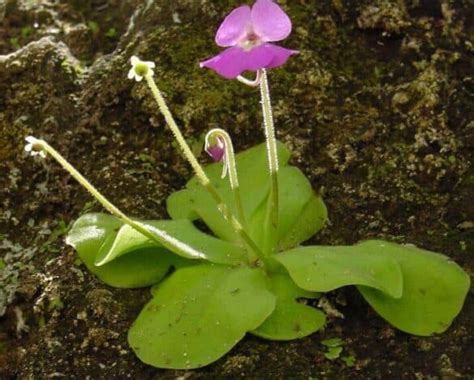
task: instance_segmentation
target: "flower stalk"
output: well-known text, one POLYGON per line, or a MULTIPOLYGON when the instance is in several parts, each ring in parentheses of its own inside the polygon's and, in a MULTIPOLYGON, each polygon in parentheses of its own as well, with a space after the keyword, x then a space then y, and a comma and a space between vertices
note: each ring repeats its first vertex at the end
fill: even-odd
POLYGON ((236 80, 237 79, 240 82, 248 86, 252 87, 256 87, 260 85, 262 77, 262 72, 263 71, 259 70, 256 72, 256 76, 254 80, 250 80, 246 78, 241 75, 237 76, 236 80))
POLYGON ((212 184, 184 138, 169 109, 163 96, 157 86, 153 78, 153 72, 144 73, 144 77, 160 110, 183 152, 185 157, 189 162, 194 170, 202 186, 206 188, 217 204, 218 209, 226 220, 230 223, 234 230, 249 248, 249 261, 254 262, 260 260, 265 261, 264 254, 245 230, 242 225, 229 209, 220 195, 212 184))
POLYGON ((167 124, 171 130, 179 145, 185 157, 191 165, 202 185, 206 187, 210 182, 210 181, 184 138, 171 113, 161 92, 158 88, 151 74, 147 72, 145 79, 161 112, 163 115, 167 124))
POLYGON ((53 158, 97 200, 105 209, 128 225, 148 238, 162 245, 162 241, 153 233, 140 223, 135 221, 130 218, 114 205, 103 195, 75 168, 57 151, 45 141, 29 136, 27 140, 29 144, 25 148, 26 152, 31 152, 31 154, 38 153, 43 157, 46 157, 45 152, 53 158))
POLYGON ((261 73, 260 91, 261 93, 261 101, 267 150, 269 170, 271 179, 271 189, 269 209, 267 214, 266 229, 266 251, 273 248, 268 247, 272 239, 272 235, 276 234, 278 228, 279 212, 279 194, 278 177, 279 165, 275 132, 271 103, 270 93, 267 74, 266 70, 262 68, 261 73))
POLYGON ((223 166, 222 179, 228 174, 231 189, 234 195, 234 198, 240 223, 244 226, 246 225, 246 220, 240 193, 240 189, 233 145, 232 141, 228 133, 224 130, 216 127, 208 132, 205 139, 205 149, 211 157, 217 161, 223 161, 223 166), (224 150, 222 155, 219 150, 224 150))

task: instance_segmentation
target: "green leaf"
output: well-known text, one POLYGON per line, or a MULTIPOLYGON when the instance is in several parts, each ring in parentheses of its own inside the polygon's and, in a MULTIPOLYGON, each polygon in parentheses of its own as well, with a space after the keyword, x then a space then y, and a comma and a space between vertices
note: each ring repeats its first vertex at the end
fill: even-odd
POLYGON ((349 356, 343 356, 341 359, 345 364, 348 367, 353 367, 355 365, 355 361, 356 361, 355 357, 351 355, 347 355, 349 356))
MULTIPOLYGON (((163 246, 174 253, 187 259, 200 259, 210 261, 216 263, 233 265, 243 263, 246 259, 246 252, 241 248, 234 244, 217 239, 200 231, 188 220, 179 220, 173 221, 165 220, 163 221, 145 221, 140 223, 145 226, 159 238, 163 242, 163 246)), ((123 225, 118 232, 111 246, 103 246, 99 251, 96 257, 96 265, 100 266, 112 261, 121 256, 138 249, 157 247, 162 247, 128 225, 123 225)))
MULTIPOLYGON (((311 237, 323 227, 327 220, 327 210, 324 203, 320 197, 316 195, 307 179, 301 171, 294 167, 283 167, 279 172, 279 225, 277 235, 274 239, 273 245, 277 245, 277 251, 287 250, 297 246, 311 237)), ((250 220, 250 234, 260 247, 263 247, 264 241, 264 229, 267 206, 267 197, 255 211, 250 220)))
MULTIPOLYGON (((326 209, 321 199, 315 195, 309 182, 300 170, 288 165, 289 153, 284 144, 278 143, 280 165, 279 178, 279 192, 280 202, 279 206, 280 222, 277 237, 280 241, 280 246, 284 249, 293 247, 312 236, 323 226, 327 218, 326 209)), ((270 177, 268 173, 267 153, 265 143, 238 154, 236 158, 243 208, 249 226, 250 234, 260 247, 263 247, 263 222, 265 215, 270 188, 270 177)), ((222 239, 238 243, 240 239, 219 212, 213 199, 194 177, 187 185, 186 189, 174 193, 168 199, 168 211, 173 219, 187 218, 192 220, 202 219, 213 232, 222 239)), ((221 179, 222 163, 217 163, 206 166, 205 171, 232 212, 237 214, 232 191, 230 187, 228 178, 221 179)))
POLYGON ((315 194, 310 183, 303 173, 299 169, 292 167, 287 167, 294 172, 290 175, 291 172, 280 178, 280 197, 281 201, 279 209, 279 214, 281 219, 278 231, 278 251, 286 250, 297 246, 311 237, 319 231, 325 224, 327 220, 327 209, 321 197, 315 194))
POLYGON ((340 338, 329 338, 331 339, 326 339, 322 341, 321 340, 321 344, 327 347, 338 347, 344 345, 344 341, 340 338))
POLYGON ((337 347, 329 347, 325 353, 324 354, 325 357, 330 360, 334 360, 338 359, 343 351, 343 347, 339 346, 335 346, 337 347))
POLYGON ((326 292, 348 285, 363 285, 375 288, 393 297, 398 298, 402 296, 402 276, 400 268, 396 260, 383 252, 368 250, 359 245, 354 246, 316 246, 302 247, 274 255, 274 258, 285 267, 296 284, 303 289, 311 291, 326 292))
MULTIPOLYGON (((327 212, 324 204, 320 197, 316 196, 308 180, 300 170, 294 167, 288 166, 281 168, 278 175, 279 181, 279 224, 277 233, 274 237, 273 246, 278 245, 278 251, 292 248, 314 235, 325 223, 327 219, 327 212)), ((264 247, 264 229, 269 193, 268 196, 263 200, 250 219, 250 235, 260 247, 264 247)))
POLYGON ((297 287, 287 274, 275 274, 270 277, 270 287, 272 292, 277 298, 275 310, 256 330, 252 331, 253 334, 263 338, 274 340, 290 340, 305 337, 317 331, 324 326, 326 319, 325 315, 322 311, 298 302, 299 298, 318 298, 316 293, 305 291, 297 287))
POLYGON ((202 367, 220 358, 244 337, 245 333, 259 327, 275 308, 275 298, 267 288, 267 279, 261 269, 233 268, 209 264, 205 264, 178 270, 162 283, 152 289, 153 298, 144 308, 129 331, 129 344, 143 362, 161 368, 187 369, 202 367))
MULTIPOLYGON (((273 244, 280 251, 290 249, 297 246, 311 237, 315 234, 323 227, 327 220, 327 210, 322 198, 315 194, 310 183, 303 173, 295 167, 287 166, 280 169, 278 176, 279 184, 279 222, 277 236, 273 244)), ((263 228, 258 229, 262 237, 256 237, 257 241, 263 241, 263 228)))
POLYGON ((297 246, 310 238, 323 228, 327 220, 327 209, 321 197, 313 194, 304 205, 301 211, 290 227, 286 231, 282 231, 279 240, 278 247, 278 251, 282 251, 290 249, 297 246))
MULTIPOLYGON (((187 184, 185 189, 174 193, 167 200, 168 212, 173 219, 202 219, 217 236, 225 240, 238 242, 239 238, 234 231, 223 218, 217 208, 215 202, 206 189, 201 186, 195 175, 187 184)), ((270 188, 266 148, 265 144, 262 144, 235 155, 244 212, 247 219, 253 214, 255 210, 267 196, 270 188)), ((230 187, 228 178, 221 179, 222 163, 215 163, 205 167, 205 171, 209 178, 233 213, 237 215, 234 196, 230 187)), ((280 164, 285 166, 289 158, 289 152, 283 144, 279 144, 278 149, 280 164)))
POLYGON ((323 354, 327 359, 332 360, 338 359, 343 351, 343 349, 344 341, 340 338, 332 338, 321 341, 321 344, 327 347, 327 351, 323 354))
POLYGON ((114 240, 117 232, 122 224, 115 217, 105 214, 95 213, 97 214, 87 214, 79 218, 74 224, 66 239, 67 243, 75 248, 80 258, 91 272, 95 274, 105 283, 111 286, 121 288, 133 288, 149 286, 158 282, 167 274, 173 262, 173 255, 165 248, 140 249, 119 258, 108 264, 98 267, 94 264, 97 254, 101 247, 110 247, 114 240))
POLYGON ((469 276, 455 263, 446 256, 410 246, 404 246, 383 241, 372 240, 360 244, 360 248, 373 252, 382 252, 394 258, 400 265, 403 277, 403 296, 398 299, 391 298, 379 291, 361 286, 359 290, 367 301, 381 316, 398 329, 412 334, 424 336, 444 332, 450 325, 462 308, 465 298, 470 286, 469 276))

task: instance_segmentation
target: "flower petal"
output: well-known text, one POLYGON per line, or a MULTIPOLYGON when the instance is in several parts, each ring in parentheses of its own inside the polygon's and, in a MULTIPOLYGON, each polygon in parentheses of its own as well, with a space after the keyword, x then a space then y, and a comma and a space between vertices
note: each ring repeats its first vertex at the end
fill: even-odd
POLYGON ((273 57, 272 55, 268 54, 259 47, 253 49, 249 51, 246 51, 239 47, 232 47, 225 50, 220 54, 208 60, 201 63, 201 67, 206 67, 212 69, 222 76, 229 79, 235 78, 243 72, 243 71, 248 70, 256 71, 267 66, 272 61, 273 57))
POLYGON ((220 54, 206 61, 201 62, 200 66, 212 69, 225 78, 232 79, 236 77, 246 70, 255 71, 265 68, 273 68, 283 65, 288 59, 292 55, 298 52, 272 44, 267 43, 259 46, 247 51, 239 47, 232 47, 225 50, 220 54))
POLYGON ((206 152, 207 152, 212 159, 217 162, 221 161, 224 157, 225 151, 222 147, 216 146, 212 146, 214 147, 209 147, 206 152))
POLYGON ((273 68, 278 67, 286 63, 286 62, 291 55, 298 54, 298 51, 284 48, 280 46, 272 44, 264 44, 265 48, 271 52, 272 57, 273 57, 271 61, 265 68, 273 68))
POLYGON ((267 42, 284 40, 291 32, 292 28, 292 24, 290 19, 280 6, 271 0, 257 0, 257 1, 252 8, 251 13, 251 18, 253 29, 263 41, 267 42))
POLYGON ((251 10, 249 6, 243 5, 233 10, 224 20, 220 26, 216 34, 215 40, 217 44, 222 47, 227 47, 236 45, 241 36, 245 33, 248 25, 250 25, 251 19, 251 10))

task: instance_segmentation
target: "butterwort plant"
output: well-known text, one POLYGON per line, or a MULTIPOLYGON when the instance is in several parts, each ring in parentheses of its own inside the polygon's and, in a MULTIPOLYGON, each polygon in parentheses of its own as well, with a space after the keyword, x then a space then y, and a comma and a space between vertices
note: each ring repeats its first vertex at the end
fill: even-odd
POLYGON ((129 331, 128 338, 131 347, 143 362, 162 368, 189 369, 208 365, 226 354, 248 333, 270 340, 290 340, 305 337, 325 327, 326 314, 305 300, 317 299, 321 294, 347 286, 355 286, 372 308, 391 325, 407 333, 423 336, 444 332, 461 310, 470 282, 468 274, 446 256, 409 245, 402 245, 380 240, 367 240, 352 246, 313 246, 301 245, 323 227, 327 219, 327 211, 323 201, 300 170, 289 164, 290 151, 275 139, 267 70, 284 64, 295 51, 272 44, 285 38, 291 33, 291 20, 273 0, 257 0, 252 7, 244 5, 231 12, 217 31, 216 42, 227 50, 201 64, 227 79, 235 79, 247 85, 260 87, 263 120, 266 142, 235 155, 229 132, 218 128, 210 130, 205 139, 205 150, 216 162, 206 167, 201 166, 181 133, 154 79, 154 64, 132 56, 129 78, 146 82, 182 153, 196 173, 185 188, 170 195, 166 204, 171 220, 142 220, 128 216, 109 201, 55 150, 44 140, 28 137, 25 149, 33 155, 51 155, 100 202, 108 213, 94 213, 81 216, 74 224, 67 237, 67 243, 73 246, 88 269, 108 285, 121 288, 151 287, 151 300, 146 304, 129 331), (208 234, 195 226, 197 220, 207 225, 208 234), (242 77, 244 71, 255 72, 255 80, 242 77))

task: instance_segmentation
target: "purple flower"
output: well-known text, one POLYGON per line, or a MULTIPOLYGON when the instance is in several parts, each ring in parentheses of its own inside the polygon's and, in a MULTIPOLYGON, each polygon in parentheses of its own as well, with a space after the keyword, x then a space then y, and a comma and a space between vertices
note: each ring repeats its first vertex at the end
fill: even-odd
POLYGON ((255 71, 277 67, 283 65, 291 55, 297 53, 297 51, 287 49, 271 43, 285 39, 291 33, 292 25, 288 15, 275 3, 271 0, 257 0, 251 9, 247 4, 233 10, 225 19, 218 29, 215 40, 217 45, 228 48, 218 55, 201 63, 200 66, 212 69, 222 76, 229 79, 235 78, 246 70, 255 71))

